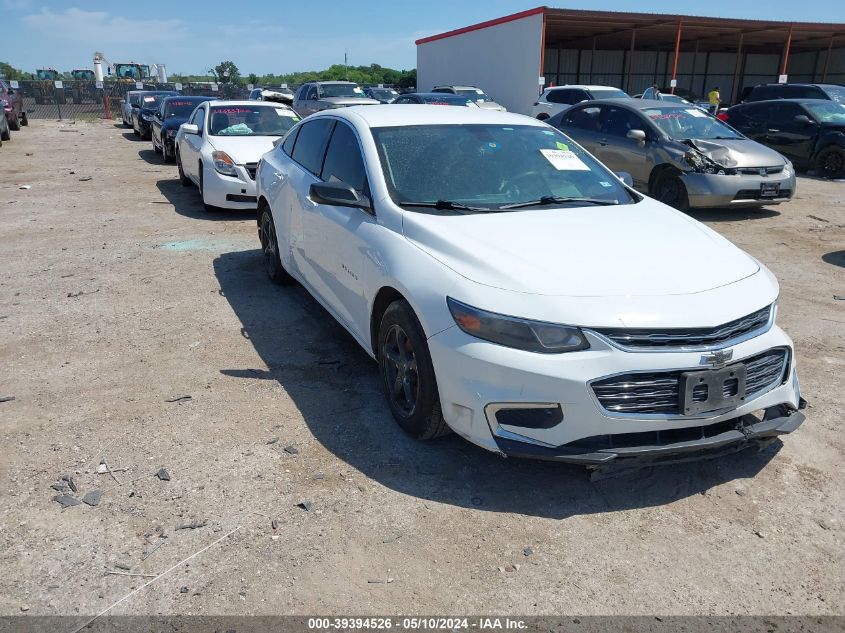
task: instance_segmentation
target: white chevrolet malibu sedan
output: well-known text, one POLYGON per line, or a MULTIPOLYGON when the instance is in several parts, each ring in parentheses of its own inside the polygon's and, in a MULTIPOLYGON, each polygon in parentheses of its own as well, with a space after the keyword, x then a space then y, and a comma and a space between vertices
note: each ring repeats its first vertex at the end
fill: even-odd
POLYGON ((260 157, 266 152, 301 119, 289 106, 268 102, 244 101, 214 101, 202 103, 194 110, 187 123, 181 125, 175 139, 176 160, 181 183, 185 186, 194 184, 198 187, 205 209, 211 212, 221 208, 238 209, 254 209, 256 205, 255 171, 260 157))
POLYGON ((378 362, 386 400, 399 426, 418 439, 433 438, 451 429, 476 444, 501 454, 568 461, 593 466, 637 460, 669 461, 733 451, 793 431, 804 420, 792 341, 776 324, 777 280, 762 264, 701 223, 631 189, 564 134, 533 118, 473 108, 381 105, 320 112, 300 122, 277 147, 263 156, 257 171, 258 227, 267 273, 275 283, 300 282, 378 362))

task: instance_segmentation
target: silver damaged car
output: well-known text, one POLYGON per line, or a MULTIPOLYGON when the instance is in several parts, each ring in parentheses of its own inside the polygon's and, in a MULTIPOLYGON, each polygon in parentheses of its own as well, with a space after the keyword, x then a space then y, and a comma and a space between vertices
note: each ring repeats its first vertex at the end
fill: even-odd
POLYGON ((578 104, 547 121, 570 136, 612 170, 631 174, 636 189, 678 209, 701 208, 750 207, 779 204, 792 198, 797 187, 792 163, 775 151, 747 138, 729 126, 694 106, 653 100, 609 99, 578 104))

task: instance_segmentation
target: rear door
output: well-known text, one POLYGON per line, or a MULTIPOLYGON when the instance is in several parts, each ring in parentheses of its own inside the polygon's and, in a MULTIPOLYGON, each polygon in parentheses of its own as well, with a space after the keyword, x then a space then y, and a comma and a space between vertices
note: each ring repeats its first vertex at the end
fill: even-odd
POLYGON ((579 143, 590 153, 594 153, 598 142, 600 127, 600 110, 598 106, 585 105, 574 107, 562 115, 558 127, 579 143))
POLYGON ((290 184, 292 195, 290 202, 291 215, 290 220, 291 258, 308 286, 325 301, 329 295, 328 290, 319 255, 309 248, 309 242, 314 242, 313 232, 322 224, 317 216, 317 205, 309 196, 310 185, 320 180, 319 175, 322 171, 326 146, 335 122, 333 118, 323 117, 302 124, 294 145, 291 157, 298 168, 291 169, 290 184))

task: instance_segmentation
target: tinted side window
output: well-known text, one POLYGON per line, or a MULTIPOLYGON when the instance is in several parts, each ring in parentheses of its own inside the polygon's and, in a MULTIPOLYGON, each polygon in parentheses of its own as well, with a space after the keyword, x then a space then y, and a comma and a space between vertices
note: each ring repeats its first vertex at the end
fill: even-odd
POLYGON ((749 98, 749 100, 756 101, 760 101, 781 98, 781 95, 777 94, 777 88, 770 86, 760 86, 753 89, 749 98))
POLYGON ((798 104, 792 103, 779 103, 774 106, 769 119, 772 124, 781 125, 785 125, 793 122, 794 117, 798 115, 805 114, 803 110, 798 104))
POLYGON ((352 129, 346 123, 336 123, 326 154, 322 175, 322 179, 327 182, 340 181, 351 186, 361 193, 364 189, 366 177, 364 164, 357 138, 352 129))
POLYGON ((434 92, 452 93, 452 90, 448 88, 435 88, 431 91, 434 92))
POLYGON ((282 146, 283 152, 289 156, 292 156, 295 144, 299 131, 302 128, 297 128, 289 133, 286 138, 282 146))
POLYGON ((571 97, 573 104, 578 103, 582 101, 591 99, 590 95, 586 91, 580 90, 573 90, 571 97))
POLYGON ((629 131, 635 129, 646 131, 646 125, 640 118, 633 113, 623 108, 603 106, 601 119, 602 123, 601 131, 605 134, 613 136, 622 137, 626 136, 629 131))
POLYGON ((546 96, 546 100, 550 103, 565 104, 571 104, 574 102, 571 100, 572 90, 554 90, 549 92, 546 96))
POLYGON ((320 174, 326 145, 329 135, 334 124, 334 120, 323 118, 303 124, 300 129, 293 151, 292 158, 306 169, 315 175, 320 174))
POLYGON ((599 117, 600 107, 589 107, 579 108, 569 112, 563 117, 562 122, 564 126, 588 131, 597 132, 600 128, 599 117))
POLYGON ((199 129, 200 133, 202 133, 204 124, 205 110, 204 108, 199 108, 194 114, 191 120, 191 123, 196 125, 199 129))

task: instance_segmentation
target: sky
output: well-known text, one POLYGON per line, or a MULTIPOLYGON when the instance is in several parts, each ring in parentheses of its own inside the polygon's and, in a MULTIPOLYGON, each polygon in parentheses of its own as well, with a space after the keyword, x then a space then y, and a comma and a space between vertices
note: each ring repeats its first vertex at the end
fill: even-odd
MULTIPOLYGON (((77 0, 0 0, 0 60, 29 73, 40 67, 52 67, 64 72, 76 68, 92 68, 93 53, 100 50, 110 62, 165 63, 169 73, 202 74, 223 60, 233 60, 243 75, 318 70, 343 61, 346 51, 350 65, 378 64, 402 70, 416 67, 415 39, 539 6, 530 0, 310 0, 262 0, 219 2, 208 0, 144 0, 140 2, 108 3, 77 0)), ((826 22, 845 21, 839 0, 813 0, 809 5, 791 0, 714 0, 683 4, 669 0, 547 0, 548 6, 581 9, 705 15, 723 17, 826 22)))

